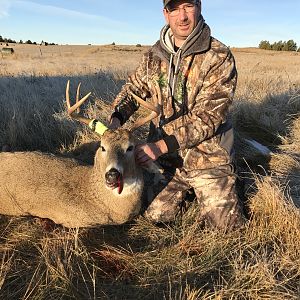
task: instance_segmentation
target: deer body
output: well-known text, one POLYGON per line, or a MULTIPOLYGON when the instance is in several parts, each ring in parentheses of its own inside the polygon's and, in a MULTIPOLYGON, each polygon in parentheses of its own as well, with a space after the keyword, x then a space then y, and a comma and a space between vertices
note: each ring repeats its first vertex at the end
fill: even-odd
MULTIPOLYGON (((53 220, 56 224, 61 224, 67 227, 85 227, 99 225, 122 224, 130 220, 139 213, 141 206, 143 186, 143 173, 140 167, 136 164, 134 152, 135 142, 133 136, 128 130, 122 129, 110 130, 97 120, 88 118, 80 114, 79 108, 87 99, 91 92, 79 100, 80 84, 78 85, 75 104, 71 105, 69 90, 70 82, 68 81, 66 88, 66 96, 67 112, 70 117, 88 126, 101 135, 101 144, 95 155, 94 166, 84 166, 74 160, 38 152, 0 153, 0 214, 19 216, 30 215, 53 220)), ((158 116, 161 109, 161 92, 158 84, 155 84, 153 98, 155 105, 148 103, 132 93, 138 103, 152 111, 149 116, 138 120, 131 129, 133 130, 158 116)), ((148 171, 160 173, 154 164, 148 167, 148 171)))
POLYGON ((127 130, 119 129, 114 131, 109 130, 102 136, 100 148, 96 151, 94 166, 82 165, 75 160, 37 152, 0 153, 0 176, 2 180, 0 187, 0 213, 15 216, 30 215, 52 219, 55 223, 70 227, 84 227, 98 225, 121 224, 131 219, 138 214, 141 206, 141 195, 143 187, 142 170, 136 165, 134 157, 134 141, 131 134, 127 130))

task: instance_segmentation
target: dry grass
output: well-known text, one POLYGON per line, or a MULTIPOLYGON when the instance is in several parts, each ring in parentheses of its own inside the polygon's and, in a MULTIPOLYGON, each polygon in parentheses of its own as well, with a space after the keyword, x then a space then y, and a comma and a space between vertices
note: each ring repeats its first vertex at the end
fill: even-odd
POLYGON ((28 45, 13 45, 15 52, 13 56, 6 55, 0 59, 0 76, 15 75, 53 76, 68 76, 94 74, 104 69, 114 70, 117 73, 123 75, 137 65, 139 59, 147 47, 123 46, 113 45, 101 46, 79 46, 57 45, 46 46, 28 45))
MULTIPOLYGON (((203 230, 195 220, 198 208, 195 204, 174 224, 158 226, 149 223, 141 217, 132 223, 117 227, 102 227, 90 229, 68 230, 59 226, 50 227, 48 222, 32 218, 12 218, 1 215, 0 222, 1 233, 0 254, 0 299, 206 299, 299 299, 300 261, 300 220, 299 211, 296 207, 300 202, 300 169, 299 152, 300 130, 300 79, 299 74, 300 56, 289 53, 279 53, 250 49, 233 49, 239 70, 239 83, 232 115, 238 135, 244 137, 253 137, 269 146, 274 152, 269 160, 254 153, 251 147, 237 140, 237 156, 240 169, 244 169, 243 158, 248 159, 247 163, 256 174, 249 173, 252 180, 246 181, 247 187, 254 183, 246 200, 249 208, 249 220, 244 227, 231 233, 203 230)), ((70 77, 74 88, 78 82, 82 81, 83 93, 92 90, 94 95, 84 111, 90 116, 100 116, 105 120, 110 110, 109 104, 123 83, 127 73, 135 67, 144 48, 125 47, 97 46, 60 46, 42 47, 42 56, 38 46, 19 46, 14 56, 0 59, 0 103, 1 107, 0 126, 0 145, 9 144, 14 150, 35 149, 46 151, 79 153, 82 159, 89 160, 84 155, 84 145, 94 140, 93 135, 86 129, 66 118, 63 101, 66 81, 70 77)))
POLYGON ((285 93, 292 89, 299 88, 300 82, 300 76, 299 72, 300 62, 300 53, 294 52, 289 52, 269 51, 253 48, 235 49, 234 47, 232 50, 235 56, 239 75, 238 86, 236 96, 239 99, 243 99, 261 102, 261 100, 267 96, 277 95, 281 93, 285 93))

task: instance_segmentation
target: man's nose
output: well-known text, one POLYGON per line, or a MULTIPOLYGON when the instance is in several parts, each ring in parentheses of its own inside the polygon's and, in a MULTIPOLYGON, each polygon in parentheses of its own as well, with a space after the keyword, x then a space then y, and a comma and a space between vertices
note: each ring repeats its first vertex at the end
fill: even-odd
POLYGON ((188 17, 186 10, 184 8, 180 8, 182 9, 179 9, 179 16, 178 16, 181 21, 186 20, 188 17))

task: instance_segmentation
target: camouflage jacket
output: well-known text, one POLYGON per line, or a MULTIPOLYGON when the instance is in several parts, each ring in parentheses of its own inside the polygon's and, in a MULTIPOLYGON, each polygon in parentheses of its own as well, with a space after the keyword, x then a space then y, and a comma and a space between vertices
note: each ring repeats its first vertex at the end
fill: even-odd
POLYGON ((115 99, 116 106, 113 115, 119 118, 122 125, 139 108, 139 104, 131 97, 130 92, 134 93, 147 101, 151 101, 151 96, 153 89, 153 82, 158 82, 162 93, 162 115, 151 121, 148 142, 164 139, 168 147, 169 152, 160 158, 161 164, 183 167, 187 170, 204 169, 211 168, 230 163, 230 154, 232 150, 233 140, 232 130, 227 120, 229 110, 233 97, 236 85, 237 75, 234 58, 228 48, 210 35, 210 29, 203 21, 196 29, 197 36, 192 36, 184 45, 175 52, 168 41, 172 39, 172 34, 167 24, 162 30, 160 40, 144 55, 140 64, 115 99))

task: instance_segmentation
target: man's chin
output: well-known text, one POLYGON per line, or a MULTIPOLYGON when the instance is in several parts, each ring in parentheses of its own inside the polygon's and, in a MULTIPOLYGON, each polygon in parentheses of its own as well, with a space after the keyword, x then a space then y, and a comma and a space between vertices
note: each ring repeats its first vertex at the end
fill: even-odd
POLYGON ((180 37, 181 40, 186 40, 190 34, 191 33, 182 33, 184 32, 180 33, 179 37, 180 37))

